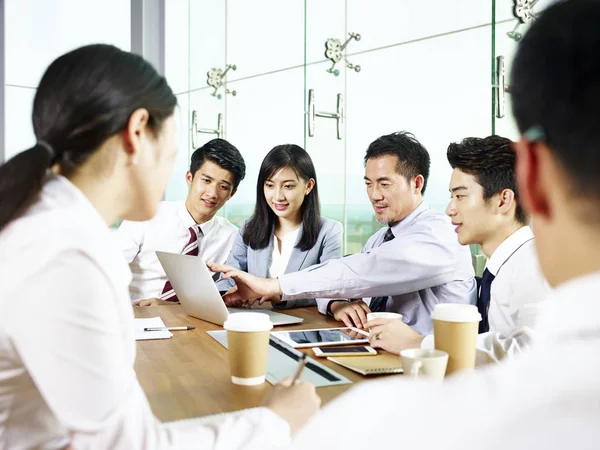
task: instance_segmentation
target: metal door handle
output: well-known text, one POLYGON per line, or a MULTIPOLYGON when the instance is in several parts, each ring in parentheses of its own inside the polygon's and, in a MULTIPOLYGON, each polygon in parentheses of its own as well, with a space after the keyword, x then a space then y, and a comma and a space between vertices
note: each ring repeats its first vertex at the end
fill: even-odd
POLYGON ((345 107, 343 94, 337 94, 337 109, 335 113, 323 112, 317 112, 315 106, 315 97, 314 90, 310 89, 308 93, 308 106, 307 110, 308 130, 309 137, 314 137, 315 123, 315 118, 317 117, 335 119, 337 124, 337 139, 342 139, 344 131, 344 123, 345 107))
POLYGON ((205 134, 215 134, 219 138, 223 138, 224 134, 223 116, 220 112, 217 117, 217 129, 198 128, 197 111, 193 109, 192 113, 191 136, 192 149, 196 150, 197 144, 197 135, 202 133, 205 134))
POLYGON ((496 109, 495 113, 497 118, 503 118, 505 115, 505 94, 510 92, 510 87, 506 84, 505 77, 505 60, 504 56, 498 56, 496 59, 496 75, 495 73, 496 82, 494 86, 493 85, 494 90, 496 109))

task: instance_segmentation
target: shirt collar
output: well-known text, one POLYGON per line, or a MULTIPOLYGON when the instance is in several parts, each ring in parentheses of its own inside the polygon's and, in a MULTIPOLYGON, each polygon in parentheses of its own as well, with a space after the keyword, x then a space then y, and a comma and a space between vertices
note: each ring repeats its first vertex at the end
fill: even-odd
MULTIPOLYGON (((89 246, 97 250, 97 255, 106 262, 102 265, 103 269, 110 273, 113 280, 117 280, 117 284, 127 286, 131 280, 131 273, 127 264, 123 264, 122 252, 111 235, 109 228, 98 211, 82 191, 65 177, 53 173, 47 180, 43 188, 43 201, 44 205, 38 204, 33 207, 47 208, 54 210, 61 208, 65 210, 62 214, 63 218, 68 214, 73 214, 72 220, 76 221, 82 218, 85 222, 85 230, 81 231, 85 234, 89 246)), ((35 215, 35 210, 30 211, 35 215)))
POLYGON ((186 229, 194 226, 197 228, 199 228, 203 235, 207 235, 211 231, 215 224, 216 216, 214 216, 208 221, 202 224, 197 224, 187 209, 185 201, 181 200, 179 206, 177 210, 180 218, 182 222, 186 229))
POLYGON ((77 209, 88 217, 90 225, 104 232, 108 232, 109 229, 103 218, 98 211, 82 191, 64 176, 57 174, 50 174, 45 183, 44 182, 43 193, 46 205, 41 207, 62 208, 73 208, 77 209))
POLYGON ((429 209, 428 204, 423 200, 409 215, 392 226, 391 227, 394 236, 398 236, 401 230, 409 226, 416 217, 424 211, 429 209))
POLYGON ((507 260, 526 242, 534 238, 533 232, 529 226, 523 226, 512 234, 501 243, 488 260, 486 267, 493 275, 497 275, 498 271, 507 260))

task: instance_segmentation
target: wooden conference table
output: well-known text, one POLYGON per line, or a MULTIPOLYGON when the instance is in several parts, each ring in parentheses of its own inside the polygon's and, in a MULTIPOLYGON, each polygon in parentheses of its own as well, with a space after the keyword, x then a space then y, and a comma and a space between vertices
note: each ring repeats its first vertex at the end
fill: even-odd
MULTIPOLYGON (((155 415, 162 421, 169 421, 202 416, 260 406, 271 387, 267 382, 260 386, 244 387, 231 384, 227 350, 205 332, 222 329, 218 326, 186 315, 180 305, 167 306, 135 307, 135 316, 139 318, 161 317, 166 326, 194 325, 197 329, 188 331, 174 331, 171 339, 138 341, 135 368, 140 383, 149 401, 155 415)), ((343 326, 338 322, 319 313, 316 307, 311 307, 282 311, 283 313, 304 318, 304 322, 299 325, 285 326, 276 328, 289 330, 296 329, 327 328, 343 326)), ((351 388, 354 384, 318 388, 317 391, 324 404, 351 388)), ((364 377, 329 361, 325 358, 318 358, 320 362, 349 379, 354 383, 365 379, 364 377)), ((311 349, 305 349, 308 355, 313 356, 311 349)))

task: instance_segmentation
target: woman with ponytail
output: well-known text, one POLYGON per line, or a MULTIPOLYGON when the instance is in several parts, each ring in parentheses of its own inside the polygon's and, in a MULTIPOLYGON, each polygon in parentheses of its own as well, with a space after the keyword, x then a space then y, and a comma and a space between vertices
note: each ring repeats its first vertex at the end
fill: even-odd
POLYGON ((289 388, 278 388, 266 407, 215 427, 189 426, 180 430, 155 419, 134 373, 135 345, 132 326, 133 314, 127 290, 131 275, 119 249, 114 246, 108 227, 118 219, 147 220, 154 215, 169 178, 176 154, 174 111, 177 99, 163 77, 141 57, 107 45, 89 45, 61 56, 48 67, 36 91, 32 120, 37 143, 0 167, 0 448, 22 448, 151 449, 170 448, 231 449, 289 440, 291 432, 303 424, 319 405, 313 386, 301 383, 289 388))

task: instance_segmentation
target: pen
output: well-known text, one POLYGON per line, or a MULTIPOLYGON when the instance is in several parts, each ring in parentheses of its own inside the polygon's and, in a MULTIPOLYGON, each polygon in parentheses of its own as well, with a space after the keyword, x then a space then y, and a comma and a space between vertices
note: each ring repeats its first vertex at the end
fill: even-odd
POLYGON ((302 357, 300 358, 298 367, 294 376, 292 380, 291 385, 293 386, 300 376, 306 364, 306 358, 307 358, 306 354, 302 354, 302 357))
POLYGON ((195 326, 176 326, 174 327, 150 327, 144 328, 144 331, 162 331, 166 330, 171 331, 187 330, 191 330, 195 329, 195 326))

